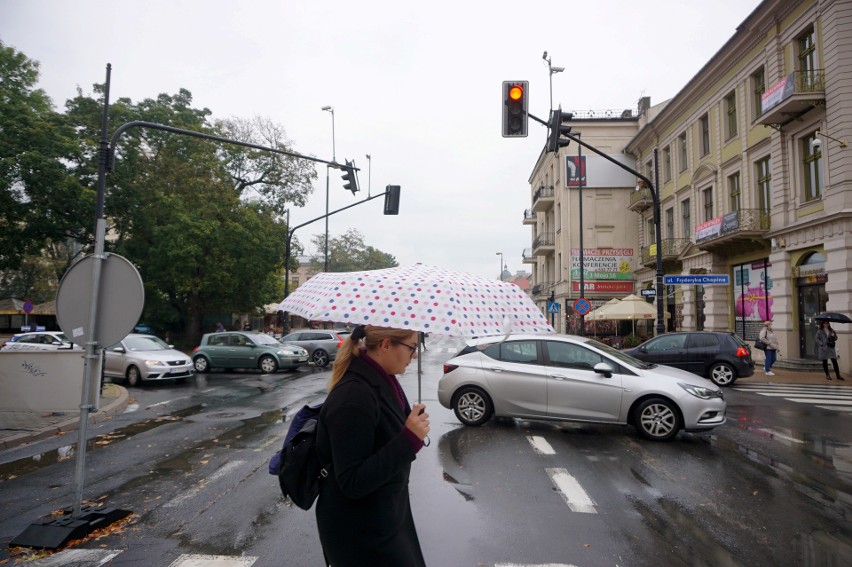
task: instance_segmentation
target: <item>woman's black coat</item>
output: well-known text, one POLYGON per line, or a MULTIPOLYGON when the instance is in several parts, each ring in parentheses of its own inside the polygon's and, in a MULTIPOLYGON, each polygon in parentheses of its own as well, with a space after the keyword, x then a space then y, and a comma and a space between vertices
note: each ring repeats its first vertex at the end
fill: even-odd
POLYGON ((356 357, 352 361, 346 374, 328 396, 321 410, 317 441, 317 451, 322 463, 332 460, 332 472, 324 481, 315 511, 320 538, 326 558, 333 567, 386 565, 391 566, 425 566, 410 507, 408 487, 411 462, 415 459, 415 451, 403 432, 406 417, 410 412, 407 401, 405 411, 401 408, 393 388, 370 364, 356 357))

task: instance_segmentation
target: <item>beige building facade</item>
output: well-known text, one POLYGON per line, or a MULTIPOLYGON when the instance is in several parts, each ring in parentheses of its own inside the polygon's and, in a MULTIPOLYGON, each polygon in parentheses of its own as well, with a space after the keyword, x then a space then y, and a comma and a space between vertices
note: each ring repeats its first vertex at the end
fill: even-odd
MULTIPOLYGON (((661 242, 654 240, 654 202, 648 188, 628 192, 626 208, 634 218, 632 240, 638 251, 632 274, 637 293, 654 286, 656 248, 660 245, 666 276, 673 276, 664 293, 665 310, 672 315, 667 326, 679 329, 731 330, 752 341, 766 318, 772 318, 781 341, 781 365, 808 367, 816 363, 814 315, 828 310, 849 314, 852 307, 852 152, 846 142, 852 138, 852 2, 833 0, 764 0, 740 26, 734 35, 673 99, 642 113, 635 122, 635 134, 623 145, 623 153, 635 158, 636 169, 658 183, 661 242)), ((838 323, 841 371, 850 373, 850 327, 838 323)), ((531 178, 533 191, 549 172, 543 156, 531 178)), ((545 262, 533 272, 534 286, 552 277, 545 262)), ((613 208, 607 212, 616 218, 620 212, 613 208)))

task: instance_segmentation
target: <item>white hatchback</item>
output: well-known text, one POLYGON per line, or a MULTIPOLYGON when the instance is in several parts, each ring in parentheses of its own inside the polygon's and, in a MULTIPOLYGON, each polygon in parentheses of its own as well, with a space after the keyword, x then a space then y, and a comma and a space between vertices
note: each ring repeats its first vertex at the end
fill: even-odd
POLYGON ((34 350, 44 351, 65 350, 83 350, 81 347, 71 342, 63 332, 47 331, 37 331, 17 334, 11 337, 2 348, 3 351, 34 350))
POLYGON ((542 335, 512 335, 504 341, 497 337, 473 340, 458 355, 444 363, 444 374, 438 384, 438 399, 442 406, 452 409, 463 425, 480 426, 494 415, 529 419, 624 424, 632 424, 644 438, 662 441, 671 439, 682 429, 689 431, 706 431, 725 423, 726 404, 721 389, 696 375, 679 369, 642 362, 608 346, 586 337, 554 334, 542 335))

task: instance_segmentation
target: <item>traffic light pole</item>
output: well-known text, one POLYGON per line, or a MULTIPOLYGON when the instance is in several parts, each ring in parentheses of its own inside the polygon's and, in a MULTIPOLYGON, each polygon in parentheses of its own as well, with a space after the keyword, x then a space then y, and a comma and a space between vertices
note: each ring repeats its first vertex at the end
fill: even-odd
MULTIPOLYGON (((285 283, 284 300, 289 296, 289 281, 291 249, 292 238, 296 230, 320 220, 324 219, 335 214, 377 198, 391 194, 389 187, 385 192, 369 197, 365 199, 320 216, 288 229, 285 247, 285 283)), ((289 334, 290 330, 289 323, 289 313, 283 312, 283 335, 289 334)), ((328 269, 326 264, 326 271, 328 269)))
MULTIPOLYGON (((598 155, 617 166, 629 172, 645 182, 651 193, 653 204, 653 216, 655 228, 656 252, 656 296, 657 316, 656 335, 665 334, 665 327, 663 297, 663 276, 660 210, 661 206, 656 184, 651 182, 649 178, 613 158, 587 143, 583 142, 579 137, 563 132, 561 135, 598 155)), ((549 127, 549 123, 529 113, 529 117, 542 124, 549 127)), ((656 147, 654 151, 655 167, 655 173, 658 169, 656 163, 657 157, 656 147)))

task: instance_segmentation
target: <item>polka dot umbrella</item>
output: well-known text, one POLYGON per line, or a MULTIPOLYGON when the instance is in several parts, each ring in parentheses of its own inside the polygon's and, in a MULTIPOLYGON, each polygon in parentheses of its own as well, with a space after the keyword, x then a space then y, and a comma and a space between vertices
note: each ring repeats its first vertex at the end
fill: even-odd
POLYGON ((308 320, 374 325, 467 338, 501 335, 507 333, 554 333, 544 314, 517 285, 421 264, 415 265, 360 272, 320 273, 301 285, 279 305, 278 310, 299 315, 308 320))

